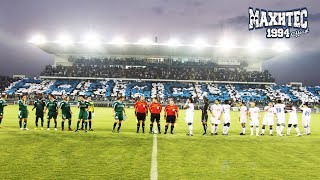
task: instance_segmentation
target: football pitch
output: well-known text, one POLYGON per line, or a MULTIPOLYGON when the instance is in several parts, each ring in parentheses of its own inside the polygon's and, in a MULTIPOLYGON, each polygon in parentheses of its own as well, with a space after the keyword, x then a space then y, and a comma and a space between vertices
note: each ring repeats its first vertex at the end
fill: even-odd
MULTIPOLYGON (((5 113, 0 132, 0 175, 1 179, 150 179, 152 162, 157 165, 152 173, 157 173, 158 179, 283 179, 320 179, 320 173, 317 167, 320 163, 320 132, 320 114, 312 114, 310 136, 296 137, 293 128, 289 137, 249 136, 249 127, 246 136, 238 136, 241 129, 238 120, 239 112, 232 112, 232 122, 228 136, 221 136, 222 126, 219 127, 218 136, 202 136, 203 130, 200 120, 201 115, 199 110, 195 112, 194 131, 194 137, 186 136, 188 128, 184 120, 185 111, 180 111, 180 116, 173 134, 163 134, 155 135, 157 143, 154 148, 154 135, 149 135, 149 115, 146 122, 146 134, 136 134, 136 121, 133 109, 127 109, 128 118, 123 124, 120 133, 111 133, 113 123, 112 108, 96 108, 93 123, 94 131, 86 133, 82 131, 77 133, 65 131, 60 131, 35 130, 34 114, 29 106, 30 113, 28 121, 29 131, 20 131, 18 125, 18 107, 12 105, 5 108, 5 113), (156 157, 151 155, 155 148, 157 152, 156 157)), ((73 108, 73 121, 72 128, 75 129, 78 109, 73 108)), ((301 123, 301 114, 298 114, 300 131, 304 132, 301 123)), ((162 134, 165 122, 161 115, 162 134)), ((58 116, 58 128, 61 123, 61 116, 58 116)), ((260 115, 260 123, 262 120, 263 114, 260 115)), ((269 128, 265 130, 269 135, 269 128)), ((282 133, 286 133, 286 127, 282 133)))

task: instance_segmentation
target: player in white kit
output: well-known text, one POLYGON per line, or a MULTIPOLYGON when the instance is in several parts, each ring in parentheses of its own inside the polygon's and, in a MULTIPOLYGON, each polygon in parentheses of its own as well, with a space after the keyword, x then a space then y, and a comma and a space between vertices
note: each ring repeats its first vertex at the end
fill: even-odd
POLYGON ((241 131, 240 135, 245 135, 246 131, 246 127, 247 115, 248 111, 247 107, 246 107, 244 102, 240 102, 240 115, 239 120, 242 127, 242 133, 241 131))
POLYGON ((210 112, 212 117, 211 118, 211 122, 212 128, 211 135, 218 135, 217 131, 218 129, 218 125, 220 124, 221 114, 223 109, 221 105, 220 104, 219 100, 215 100, 214 104, 210 107, 210 112))
POLYGON ((270 101, 268 104, 269 105, 264 108, 264 110, 265 112, 263 121, 262 126, 262 132, 261 134, 262 136, 265 135, 265 127, 268 126, 269 126, 270 134, 270 136, 273 136, 273 132, 274 118, 274 110, 273 105, 270 101))
POLYGON ((277 118, 277 134, 278 136, 282 136, 282 130, 284 129, 285 125, 285 104, 283 104, 281 100, 277 100, 277 102, 274 106, 274 110, 277 118))
POLYGON ((223 131, 222 135, 226 135, 226 136, 228 135, 228 131, 230 127, 230 121, 231 123, 230 117, 230 113, 231 107, 230 102, 229 100, 225 100, 224 104, 222 105, 223 109, 223 118, 224 124, 223 131))
POLYGON ((308 103, 304 103, 304 104, 300 106, 300 108, 303 112, 302 113, 302 121, 304 128, 304 135, 309 135, 311 134, 310 129, 311 112, 311 110, 308 106, 308 103))
POLYGON ((249 109, 250 124, 250 128, 251 134, 249 135, 253 136, 253 130, 254 132, 253 128, 256 127, 256 136, 259 136, 259 114, 260 110, 259 108, 255 106, 255 102, 251 102, 251 107, 249 109))
POLYGON ((287 110, 285 110, 289 113, 290 117, 289 115, 288 127, 286 135, 289 136, 290 136, 291 128, 293 124, 294 129, 296 130, 297 136, 301 136, 300 131, 297 125, 298 124, 298 120, 296 110, 297 110, 295 106, 291 105, 289 105, 289 109, 287 110))
POLYGON ((194 112, 194 108, 193 99, 191 98, 189 98, 184 106, 185 109, 186 107, 186 115, 185 119, 189 128, 189 132, 186 134, 189 136, 193 136, 193 128, 194 112))

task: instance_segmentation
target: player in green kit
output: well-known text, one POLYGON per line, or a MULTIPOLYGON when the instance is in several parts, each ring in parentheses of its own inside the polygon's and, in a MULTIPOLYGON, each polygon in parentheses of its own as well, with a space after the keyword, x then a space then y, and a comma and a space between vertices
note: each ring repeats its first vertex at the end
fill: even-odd
POLYGON ((121 96, 120 96, 117 101, 113 104, 113 112, 115 120, 113 127, 112 132, 114 132, 117 124, 118 124, 117 134, 118 133, 120 132, 121 125, 123 120, 124 120, 125 114, 125 105, 123 101, 125 99, 121 96))
POLYGON ((46 104, 46 103, 41 94, 39 95, 37 100, 35 100, 33 110, 32 108, 32 112, 35 108, 36 110, 36 114, 35 112, 36 117, 35 122, 36 125, 36 129, 38 129, 38 121, 40 118, 41 122, 41 130, 43 129, 44 125, 44 111, 46 104))
POLYGON ((86 101, 83 95, 80 95, 79 97, 78 108, 80 109, 78 118, 77 127, 75 132, 79 132, 79 126, 81 121, 85 122, 84 123, 85 128, 85 132, 89 132, 87 131, 88 125, 88 107, 90 106, 89 102, 86 101))
POLYGON ((68 131, 72 131, 71 126, 72 116, 72 112, 70 106, 69 100, 70 100, 68 96, 65 96, 63 101, 60 103, 59 107, 61 110, 62 118, 61 127, 63 132, 64 130, 64 126, 65 120, 68 120, 68 131))
POLYGON ((54 99, 54 95, 50 94, 49 95, 49 99, 46 104, 46 109, 45 107, 44 114, 48 109, 47 120, 47 130, 50 130, 50 120, 53 119, 54 119, 54 122, 55 126, 54 130, 57 130, 57 122, 58 108, 58 104, 57 100, 54 99))
POLYGON ((7 106, 5 99, 6 99, 6 95, 2 95, 0 99, 0 128, 2 128, 2 126, 1 125, 4 113, 4 107, 7 106))
POLYGON ((26 95, 22 95, 20 100, 18 101, 19 109, 19 114, 18 116, 19 120, 19 124, 20 130, 30 130, 25 126, 27 126, 28 112, 29 114, 28 110, 28 106, 27 97, 26 95))

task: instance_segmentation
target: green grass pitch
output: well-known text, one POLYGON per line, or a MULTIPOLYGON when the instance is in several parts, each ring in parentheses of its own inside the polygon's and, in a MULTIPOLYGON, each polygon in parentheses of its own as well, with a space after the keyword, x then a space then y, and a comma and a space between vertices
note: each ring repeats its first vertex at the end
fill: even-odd
MULTIPOLYGON (((29 131, 20 131, 18 127, 18 107, 12 105, 5 108, 5 114, 0 132, 0 179, 150 179, 151 160, 153 141, 153 136, 149 134, 136 134, 136 122, 133 109, 127 109, 128 119, 124 122, 120 134, 110 132, 113 124, 112 109, 108 108, 96 108, 93 127, 96 131, 86 133, 82 131, 78 133, 65 131, 34 131, 34 112, 30 111, 28 125, 29 131)), ((319 179, 320 175, 318 168, 320 161, 320 151, 319 114, 313 114, 311 124, 311 136, 296 137, 293 128, 290 137, 266 136, 262 137, 238 136, 241 129, 238 120, 238 112, 232 112, 232 123, 228 137, 220 136, 202 136, 203 131, 200 121, 200 111, 196 111, 195 116, 194 132, 195 136, 187 138, 186 133, 188 129, 184 119, 185 112, 181 111, 174 135, 168 134, 157 135, 157 145, 158 179, 286 179, 319 179)), ((74 108, 73 128, 75 128, 78 109, 74 108)), ((303 132, 301 124, 301 114, 299 114, 299 129, 303 132)), ((146 132, 149 132, 149 121, 147 121, 146 132)), ((61 118, 59 115, 58 122, 60 128, 61 118)), ((162 119, 162 130, 164 127, 164 120, 162 119)), ((219 127, 220 134, 223 127, 219 127)))

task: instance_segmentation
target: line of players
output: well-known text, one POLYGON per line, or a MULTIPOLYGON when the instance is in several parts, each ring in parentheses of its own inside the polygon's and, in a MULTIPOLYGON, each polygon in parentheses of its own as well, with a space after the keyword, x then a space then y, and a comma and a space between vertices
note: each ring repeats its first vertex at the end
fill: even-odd
MULTIPOLYGON (((63 101, 59 104, 50 93, 47 101, 42 98, 41 94, 35 102, 32 110, 36 109, 36 129, 39 129, 39 118, 41 121, 41 130, 44 126, 44 114, 48 109, 47 120, 47 130, 50 130, 50 122, 53 118, 54 124, 54 130, 57 130, 57 117, 61 108, 62 121, 60 126, 64 131, 64 123, 68 119, 68 130, 72 132, 71 125, 71 121, 72 113, 69 101, 69 97, 65 96, 63 101)), ((285 112, 289 113, 288 129, 286 135, 290 135, 292 125, 296 131, 298 137, 301 135, 298 127, 298 119, 296 114, 297 108, 292 105, 285 106, 279 99, 276 104, 269 103, 264 109, 265 113, 262 124, 262 132, 260 135, 265 135, 265 130, 268 125, 270 131, 270 135, 273 136, 274 115, 276 115, 277 122, 276 127, 276 134, 282 137, 282 132, 285 126, 285 112)), ((208 99, 204 96, 204 103, 200 109, 202 110, 202 115, 201 119, 204 130, 203 135, 207 135, 208 124, 208 111, 210 112, 211 120, 211 135, 218 135, 218 127, 223 119, 223 130, 222 135, 228 135, 229 128, 231 122, 230 118, 231 102, 227 100, 221 105, 219 101, 215 100, 214 104, 209 107, 208 99)), ((149 111, 151 113, 150 120, 150 129, 149 133, 153 133, 153 123, 157 122, 158 132, 156 133, 161 133, 160 118, 160 114, 162 110, 162 105, 158 102, 157 98, 153 98, 152 102, 149 107, 143 96, 141 96, 139 101, 136 102, 134 106, 137 120, 137 133, 139 133, 141 126, 143 134, 145 131, 145 121, 149 111)), ((249 110, 242 101, 240 104, 240 115, 239 120, 242 127, 242 131, 240 135, 246 135, 246 123, 249 118, 250 131, 252 136, 256 127, 256 135, 259 136, 259 116, 260 109, 256 107, 254 102, 250 102, 249 110)), ((92 115, 94 112, 94 105, 89 96, 86 100, 83 95, 80 95, 78 104, 79 112, 76 132, 83 130, 87 132, 89 124, 89 130, 93 132, 92 125, 92 115)), ((170 133, 173 134, 174 127, 179 115, 179 108, 175 105, 173 100, 164 108, 164 117, 166 121, 165 130, 166 135, 170 124, 170 133)), ((121 127, 122 121, 126 119, 125 112, 124 97, 120 97, 113 105, 114 116, 115 120, 112 130, 114 133, 118 124, 117 132, 119 132, 121 127)), ((27 121, 29 112, 27 108, 28 104, 26 95, 22 95, 21 100, 18 101, 19 107, 19 125, 21 130, 28 130, 27 125, 27 121)), ((185 121, 186 121, 189 129, 188 136, 193 136, 194 105, 192 98, 189 98, 184 106, 186 113, 185 121)), ((302 120, 305 135, 310 135, 310 130, 311 110, 306 102, 299 107, 302 111, 302 120)), ((6 105, 4 94, 0 100, 0 128, 3 116, 3 110, 6 105)))
MULTIPOLYGON (((62 131, 66 130, 65 129, 65 121, 68 121, 68 131, 72 131, 71 124, 72 114, 71 107, 68 96, 65 96, 63 100, 59 103, 54 97, 54 95, 50 94, 48 96, 48 100, 43 99, 42 95, 38 95, 38 98, 34 101, 34 105, 32 111, 36 110, 35 113, 36 117, 35 120, 36 130, 44 130, 44 115, 47 111, 47 130, 50 130, 50 123, 53 119, 54 125, 54 130, 58 130, 57 127, 57 118, 60 110, 62 118, 61 127, 62 131), (39 128, 39 119, 42 125, 39 128)), ((79 97, 78 105, 79 111, 76 132, 80 130, 86 130, 84 132, 93 131, 92 126, 92 116, 94 112, 94 105, 90 97, 85 98, 82 94, 79 97), (81 122, 81 128, 79 127, 81 122)), ((20 130, 30 130, 27 128, 28 118, 29 113, 28 106, 29 102, 27 100, 27 96, 23 94, 18 102, 19 110, 18 116, 19 120, 19 124, 20 130)), ((4 94, 0 100, 0 126, 3 116, 4 106, 7 106, 5 101, 6 97, 4 94)))

